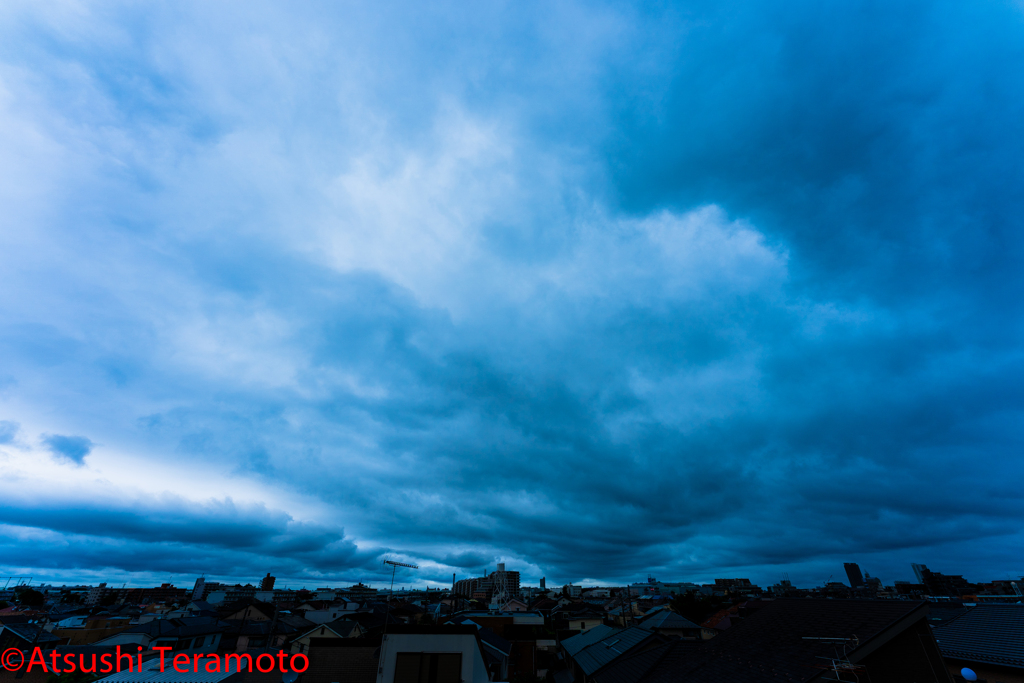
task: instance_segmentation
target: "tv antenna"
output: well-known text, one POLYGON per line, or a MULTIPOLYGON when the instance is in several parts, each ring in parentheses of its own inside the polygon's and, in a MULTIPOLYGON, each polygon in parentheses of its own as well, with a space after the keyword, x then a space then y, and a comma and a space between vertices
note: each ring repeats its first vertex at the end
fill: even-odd
POLYGON ((388 559, 383 560, 384 565, 392 566, 392 577, 384 625, 384 633, 386 633, 387 624, 390 610, 390 605, 393 598, 393 590, 395 575, 398 567, 415 569, 419 569, 418 565, 400 562, 388 559))
POLYGON ((398 567, 414 569, 419 569, 418 565, 408 563, 404 563, 388 559, 384 559, 383 565, 392 566, 392 577, 382 635, 382 640, 380 650, 380 656, 378 664, 378 673, 383 674, 383 666, 385 659, 385 654, 387 638, 386 632, 389 618, 391 601, 393 597, 393 589, 395 574, 398 567))

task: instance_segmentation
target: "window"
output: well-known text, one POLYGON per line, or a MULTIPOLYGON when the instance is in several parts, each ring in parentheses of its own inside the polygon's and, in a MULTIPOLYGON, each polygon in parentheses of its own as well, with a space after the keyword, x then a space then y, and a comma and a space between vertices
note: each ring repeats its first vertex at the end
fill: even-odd
POLYGON ((394 683, 461 683, 461 653, 421 653, 399 652, 397 656, 394 683))

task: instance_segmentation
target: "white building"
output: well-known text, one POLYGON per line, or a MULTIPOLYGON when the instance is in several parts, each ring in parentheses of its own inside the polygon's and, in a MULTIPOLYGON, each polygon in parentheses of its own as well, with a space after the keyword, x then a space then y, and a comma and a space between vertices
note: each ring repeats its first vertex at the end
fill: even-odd
POLYGON ((377 683, 395 683, 395 681, 422 680, 420 673, 424 671, 436 672, 435 683, 489 683, 490 678, 483 656, 481 643, 475 626, 422 627, 416 626, 391 626, 381 646, 381 665, 378 670, 377 683))

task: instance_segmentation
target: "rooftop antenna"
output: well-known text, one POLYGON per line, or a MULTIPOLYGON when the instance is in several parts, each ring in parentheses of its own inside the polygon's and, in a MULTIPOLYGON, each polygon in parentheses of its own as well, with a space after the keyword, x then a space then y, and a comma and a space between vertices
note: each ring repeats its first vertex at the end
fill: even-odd
POLYGON ((385 655, 387 636, 386 632, 389 618, 390 606, 393 595, 393 589, 395 574, 398 567, 402 567, 414 569, 419 569, 418 565, 394 561, 389 559, 385 559, 382 564, 392 566, 393 570, 391 584, 385 617, 380 652, 380 657, 378 665, 378 674, 383 674, 383 664, 385 659, 385 655))
POLYGON ((418 565, 394 561, 389 559, 385 559, 382 564, 392 566, 393 570, 388 602, 384 625, 384 633, 386 634, 387 625, 390 609, 390 604, 393 597, 393 590, 395 575, 398 567, 402 567, 414 569, 419 569, 418 565))

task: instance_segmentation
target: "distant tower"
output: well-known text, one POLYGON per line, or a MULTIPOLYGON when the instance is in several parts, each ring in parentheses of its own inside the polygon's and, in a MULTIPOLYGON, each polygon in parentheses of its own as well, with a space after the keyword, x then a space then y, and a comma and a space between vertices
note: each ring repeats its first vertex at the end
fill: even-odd
POLYGON ((497 564, 497 570, 493 575, 493 593, 490 608, 498 610, 502 609, 511 597, 509 593, 508 580, 504 563, 497 564))
POLYGON ((543 590, 547 589, 546 588, 546 577, 542 577, 540 580, 540 588, 543 590))
POLYGON ((201 600, 205 597, 204 593, 205 589, 205 581, 204 577, 200 577, 196 580, 192 595, 192 600, 201 600))
POLYGON ((927 567, 922 564, 913 564, 911 565, 917 579, 917 584, 925 584, 924 573, 928 571, 927 567))
POLYGON ((852 588, 858 588, 864 586, 864 580, 858 564, 854 563, 844 563, 845 570, 852 588))
POLYGON ((272 591, 276 580, 276 577, 270 575, 269 571, 266 576, 260 581, 260 591, 272 591))

